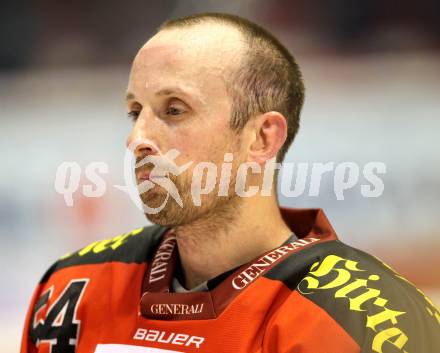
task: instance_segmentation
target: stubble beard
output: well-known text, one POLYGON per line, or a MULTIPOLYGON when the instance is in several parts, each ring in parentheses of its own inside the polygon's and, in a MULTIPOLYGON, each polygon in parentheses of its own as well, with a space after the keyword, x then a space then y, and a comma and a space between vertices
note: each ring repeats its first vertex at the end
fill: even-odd
MULTIPOLYGON (((184 173, 178 177, 169 175, 169 179, 176 185, 184 207, 180 206, 173 197, 169 197, 164 207, 157 214, 145 213, 146 218, 152 223, 175 228, 188 225, 194 223, 198 223, 198 221, 205 218, 209 220, 210 228, 222 227, 233 222, 238 217, 240 206, 242 201, 239 196, 235 194, 235 173, 232 173, 231 180, 227 196, 218 196, 218 180, 215 188, 209 193, 205 195, 201 195, 201 202, 200 206, 195 205, 191 193, 191 175, 184 173)), ((150 208, 157 208, 161 206, 167 197, 167 192, 158 184, 152 189, 140 195, 142 202, 150 208)))

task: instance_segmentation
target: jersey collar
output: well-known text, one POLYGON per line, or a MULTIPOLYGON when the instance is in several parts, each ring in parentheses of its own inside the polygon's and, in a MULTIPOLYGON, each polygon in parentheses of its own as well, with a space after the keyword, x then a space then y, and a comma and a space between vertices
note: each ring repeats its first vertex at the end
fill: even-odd
POLYGON ((322 209, 296 209, 280 208, 283 219, 296 236, 292 241, 277 248, 267 252, 252 261, 241 266, 227 276, 223 281, 210 291, 179 293, 170 293, 174 273, 178 259, 176 236, 172 230, 168 230, 163 237, 146 271, 143 283, 143 293, 141 299, 141 314, 145 317, 158 320, 195 320, 212 319, 218 317, 232 300, 268 271, 293 254, 316 244, 338 239, 322 209))

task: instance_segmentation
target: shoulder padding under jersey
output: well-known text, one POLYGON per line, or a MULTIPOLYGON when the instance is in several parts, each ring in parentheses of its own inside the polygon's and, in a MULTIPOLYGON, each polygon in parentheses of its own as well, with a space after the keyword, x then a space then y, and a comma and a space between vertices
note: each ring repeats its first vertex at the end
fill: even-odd
POLYGON ((440 313, 433 303, 417 288, 375 257, 337 241, 330 241, 303 250, 287 259, 268 272, 264 277, 281 281, 293 291, 297 291, 304 297, 313 302, 325 311, 356 340, 361 348, 361 352, 432 352, 433 347, 440 344, 440 313), (439 337, 438 342, 433 342, 433 337, 439 337))
POLYGON ((41 283, 46 282, 49 277, 55 272, 64 268, 73 266, 111 262, 140 263, 148 261, 153 255, 155 247, 166 230, 166 228, 158 225, 152 225, 142 228, 136 229, 130 232, 124 233, 109 239, 100 240, 96 241, 73 253, 65 255, 52 265, 42 278, 41 283))

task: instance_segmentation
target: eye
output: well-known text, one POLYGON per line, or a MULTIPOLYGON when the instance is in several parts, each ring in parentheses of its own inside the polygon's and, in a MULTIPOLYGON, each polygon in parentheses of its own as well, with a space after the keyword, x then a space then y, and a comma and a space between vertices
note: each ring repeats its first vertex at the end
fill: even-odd
POLYGON ((129 111, 127 114, 128 119, 132 120, 134 122, 136 121, 140 113, 139 111, 136 111, 132 110, 134 111, 129 111))
POLYGON ((169 106, 166 111, 166 114, 169 115, 173 116, 177 116, 183 113, 184 111, 178 107, 173 106, 169 106))
POLYGON ((168 116, 172 116, 174 117, 179 116, 187 112, 187 107, 183 102, 178 99, 172 98, 174 99, 169 100, 167 106, 165 113, 168 116))

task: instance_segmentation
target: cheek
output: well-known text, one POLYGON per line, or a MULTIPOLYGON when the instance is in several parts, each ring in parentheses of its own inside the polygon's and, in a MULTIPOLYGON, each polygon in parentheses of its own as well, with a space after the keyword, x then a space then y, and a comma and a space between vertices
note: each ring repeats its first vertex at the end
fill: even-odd
POLYGON ((179 131, 174 132, 168 142, 167 146, 167 150, 175 149, 180 152, 175 161, 178 166, 181 166, 185 164, 190 161, 196 162, 198 159, 202 149, 203 143, 197 143, 201 140, 198 136, 198 134, 180 129, 179 131))
POLYGON ((185 132, 183 130, 172 139, 170 148, 175 148, 181 153, 177 159, 179 165, 183 164, 189 161, 193 161, 195 163, 210 161, 216 162, 223 161, 224 153, 232 151, 231 146, 231 136, 226 132, 225 127, 216 129, 207 128, 197 131, 194 130, 185 132))
POLYGON ((171 148, 177 149, 180 153, 180 154, 177 160, 178 162, 183 164, 189 161, 198 162, 210 160, 209 157, 214 146, 216 145, 217 141, 213 141, 208 135, 201 132, 197 134, 193 132, 193 133, 185 135, 180 135, 173 139, 171 148))
POLYGON ((211 157, 215 151, 217 155, 221 151, 222 155, 227 151, 226 149, 230 141, 230 104, 227 100, 219 102, 220 98, 215 102, 208 102, 203 108, 199 108, 196 114, 192 116, 184 122, 174 125, 172 128, 170 143, 173 147, 180 151, 186 160, 199 161, 217 160, 211 157))

